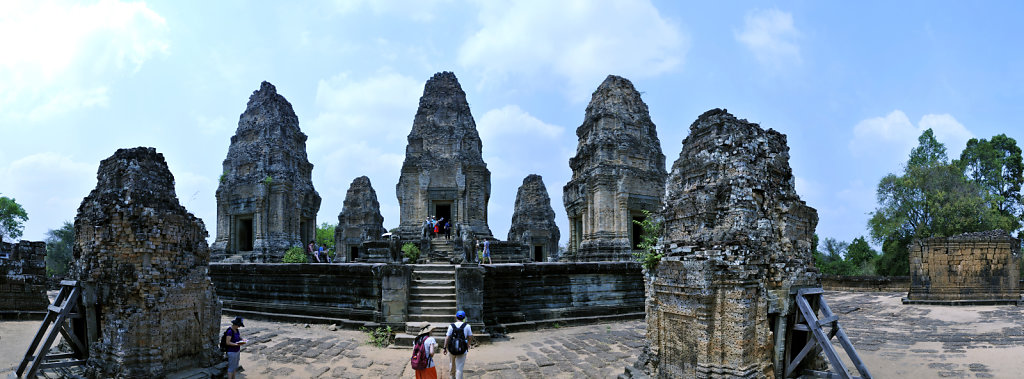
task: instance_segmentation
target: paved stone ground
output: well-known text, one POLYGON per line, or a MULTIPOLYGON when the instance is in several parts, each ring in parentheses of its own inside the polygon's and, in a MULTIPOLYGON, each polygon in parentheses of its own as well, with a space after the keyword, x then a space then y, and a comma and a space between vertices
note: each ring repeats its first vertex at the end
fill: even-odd
MULTIPOLYGON (((1024 375, 1024 306, 975 306, 969 307, 902 305, 900 299, 905 293, 829 292, 824 295, 874 376, 878 378, 1018 378, 1024 375)), ((468 378, 613 378, 634 362, 640 350, 645 326, 642 320, 625 322, 559 328, 511 334, 509 339, 471 349, 466 366, 468 378)), ((325 326, 278 323, 248 320, 241 333, 252 342, 242 353, 243 371, 238 378, 412 378, 414 373, 408 367, 410 349, 377 348, 367 344, 368 334, 350 330, 331 331, 325 326)), ((0 321, 0 370, 0 377, 10 373, 23 354, 40 322, 0 321)), ((447 357, 438 354, 439 372, 446 378, 447 357)), ((221 324, 226 328, 231 318, 224 317, 221 324)))

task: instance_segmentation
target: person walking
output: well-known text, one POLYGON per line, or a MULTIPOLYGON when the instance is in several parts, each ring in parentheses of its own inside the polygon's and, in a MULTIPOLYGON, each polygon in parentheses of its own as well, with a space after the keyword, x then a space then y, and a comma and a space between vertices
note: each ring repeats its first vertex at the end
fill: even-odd
POLYGON ((485 239, 482 244, 483 246, 483 257, 486 258, 488 264, 492 264, 490 251, 489 248, 490 243, 489 240, 485 239))
MULTIPOLYGON (((423 354, 420 359, 426 358, 427 362, 425 369, 414 369, 416 379, 437 379, 437 372, 433 358, 437 345, 436 339, 430 336, 431 326, 428 324, 421 328, 419 334, 414 341, 414 349, 423 349, 423 354)), ((414 351, 414 357, 418 354, 414 351)))
POLYGON ((471 345, 470 340, 472 336, 471 326, 465 321, 466 315, 465 311, 459 310, 456 314, 456 322, 450 324, 446 332, 445 347, 444 354, 450 356, 450 377, 453 379, 463 379, 463 375, 464 365, 471 345))
POLYGON ((244 327, 243 319, 240 316, 231 321, 231 326, 226 330, 222 336, 223 343, 226 345, 226 351, 228 359, 227 378, 230 379, 234 379, 238 368, 240 350, 241 346, 246 344, 248 340, 242 339, 238 328, 244 327))

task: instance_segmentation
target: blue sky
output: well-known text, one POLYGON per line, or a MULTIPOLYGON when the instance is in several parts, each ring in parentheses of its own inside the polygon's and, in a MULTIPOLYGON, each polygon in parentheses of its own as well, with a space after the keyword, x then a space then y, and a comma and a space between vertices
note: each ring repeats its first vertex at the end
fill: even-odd
POLYGON ((608 73, 628 77, 644 95, 669 165, 677 159, 690 125, 703 111, 717 107, 787 135, 799 195, 819 212, 818 235, 847 241, 867 233, 866 222, 875 205, 875 188, 881 176, 900 170, 921 131, 931 127, 955 158, 970 137, 987 138, 1000 133, 1024 141, 1024 52, 1019 22, 1024 2, 836 2, 458 1, 208 2, 190 1, 149 3, 110 0, 95 2, 0 2, 0 104, 0 195, 14 197, 29 213, 23 239, 44 240, 46 231, 74 218, 79 202, 95 186, 98 163, 121 147, 153 146, 168 160, 182 205, 204 220, 211 236, 215 234, 215 190, 229 143, 249 95, 267 79, 293 104, 305 134, 315 187, 323 199, 317 222, 336 223, 348 185, 356 176, 369 175, 381 203, 386 229, 398 226, 398 204, 394 193, 409 132, 424 82, 438 71, 454 71, 464 88, 483 141, 483 157, 493 175, 488 224, 497 238, 506 237, 518 186, 529 173, 543 175, 564 241, 569 233, 560 191, 571 175, 568 164, 590 95, 608 73))

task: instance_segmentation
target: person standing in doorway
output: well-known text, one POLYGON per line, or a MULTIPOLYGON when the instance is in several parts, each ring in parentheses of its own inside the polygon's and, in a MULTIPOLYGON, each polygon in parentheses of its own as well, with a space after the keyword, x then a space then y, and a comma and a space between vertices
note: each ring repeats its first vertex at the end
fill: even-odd
POLYGON ((463 379, 463 374, 464 366, 469 349, 471 345, 470 340, 472 333, 471 327, 466 320, 466 313, 460 309, 456 314, 456 322, 449 325, 446 334, 444 355, 450 355, 450 375, 451 379, 463 379))
POLYGON ((227 379, 234 379, 238 368, 240 349, 242 345, 246 344, 248 340, 242 339, 240 335, 239 328, 244 326, 243 320, 240 316, 231 321, 231 326, 226 330, 222 336, 223 341, 226 346, 226 351, 228 358, 227 379))
POLYGON ((450 222, 446 221, 444 225, 444 231, 446 240, 450 240, 451 238, 451 229, 450 222))

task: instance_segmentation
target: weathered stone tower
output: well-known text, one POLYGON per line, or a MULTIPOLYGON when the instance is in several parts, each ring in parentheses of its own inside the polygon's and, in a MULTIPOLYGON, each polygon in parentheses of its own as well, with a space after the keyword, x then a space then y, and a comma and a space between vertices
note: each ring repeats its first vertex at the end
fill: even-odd
POLYGON ((206 240, 208 235, 203 223, 179 204, 174 191, 174 179, 161 155, 152 148, 121 149, 99 165, 97 186, 81 203, 75 221, 74 263, 69 275, 82 286, 89 345, 88 371, 90 377, 119 378, 162 377, 181 369, 211 366, 222 359, 216 345, 220 329, 221 305, 208 274, 210 252, 206 240))
POLYGON ((344 257, 344 261, 350 262, 364 252, 360 252, 360 245, 366 241, 379 240, 386 230, 383 226, 383 217, 380 212, 380 206, 375 192, 368 177, 362 176, 353 180, 347 192, 343 205, 343 209, 338 216, 338 224, 335 230, 335 241, 338 257, 344 257))
POLYGON ((217 235, 212 248, 214 261, 230 258, 254 262, 279 262, 289 247, 302 246, 315 238, 315 217, 322 201, 311 182, 312 165, 307 159, 305 148, 306 135, 300 131, 298 119, 288 101, 278 93, 273 85, 264 81, 259 89, 251 95, 245 111, 241 114, 236 133, 232 138, 217 192, 217 235))
POLYGON ((457 224, 460 232, 470 232, 479 238, 493 236, 487 224, 487 207, 490 195, 490 172, 481 156, 482 146, 466 96, 454 74, 448 71, 436 74, 426 83, 408 140, 405 158, 396 192, 400 207, 400 222, 399 233, 403 239, 418 239, 422 234, 423 223, 430 215, 452 221, 453 229, 457 224))
POLYGON ((526 246, 530 249, 530 256, 534 262, 545 262, 549 256, 555 256, 557 252, 560 233, 554 219, 555 214, 551 206, 551 201, 541 176, 534 173, 525 178, 518 190, 510 230, 507 238, 509 242, 516 242, 526 246))
POLYGON ((679 158, 674 164, 666 186, 665 206, 662 213, 665 229, 663 251, 666 255, 653 271, 648 272, 647 297, 647 346, 638 363, 659 378, 703 377, 732 378, 781 377, 782 348, 790 310, 796 306, 790 301, 790 289, 796 286, 819 286, 819 277, 812 260, 812 240, 818 218, 815 210, 804 203, 795 192, 785 135, 736 118, 724 110, 716 109, 704 113, 692 124, 679 158))
POLYGON ((650 119, 647 107, 629 80, 610 74, 593 94, 581 126, 576 131, 579 141, 576 155, 568 162, 573 172, 572 179, 563 187, 563 200, 569 220, 569 259, 581 261, 630 260, 632 251, 639 242, 641 229, 631 221, 643 219, 643 211, 657 212, 661 207, 665 181, 665 157, 662 152, 654 123, 650 119))

